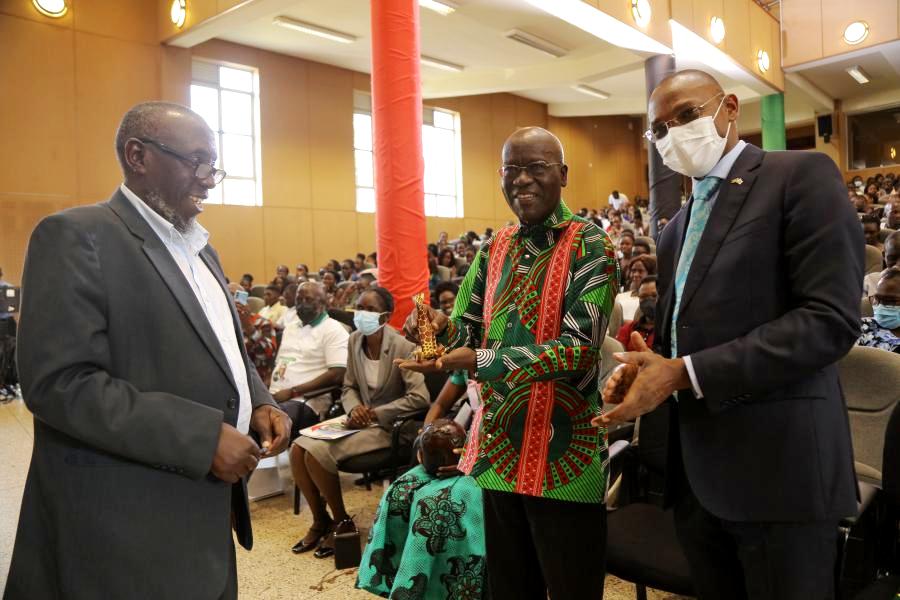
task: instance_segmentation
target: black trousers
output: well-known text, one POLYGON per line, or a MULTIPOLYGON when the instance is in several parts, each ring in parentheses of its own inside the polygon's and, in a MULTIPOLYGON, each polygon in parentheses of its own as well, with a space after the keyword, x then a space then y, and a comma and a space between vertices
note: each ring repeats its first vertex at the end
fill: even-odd
POLYGON ((754 522, 733 522, 718 518, 703 508, 685 481, 684 490, 675 506, 674 516, 677 535, 690 565, 693 580, 699 600, 830 600, 834 598, 834 571, 837 552, 837 520, 792 523, 754 522))
POLYGON ((546 600, 548 592, 551 600, 586 600, 603 599, 606 547, 606 508, 604 504, 590 504, 531 497, 517 494, 484 490, 484 511, 489 588, 491 600, 546 600))

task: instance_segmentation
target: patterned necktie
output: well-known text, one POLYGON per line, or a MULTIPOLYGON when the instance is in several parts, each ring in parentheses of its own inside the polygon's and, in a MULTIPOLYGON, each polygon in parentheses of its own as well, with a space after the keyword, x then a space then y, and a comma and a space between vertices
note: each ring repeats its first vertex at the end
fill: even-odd
POLYGON ((677 267, 675 277, 675 303, 672 315, 671 336, 671 358, 678 357, 677 347, 677 321, 680 309, 680 303, 685 284, 703 232, 712 209, 712 203, 708 200, 717 190, 722 179, 718 177, 706 177, 696 183, 693 192, 693 200, 689 222, 677 267))

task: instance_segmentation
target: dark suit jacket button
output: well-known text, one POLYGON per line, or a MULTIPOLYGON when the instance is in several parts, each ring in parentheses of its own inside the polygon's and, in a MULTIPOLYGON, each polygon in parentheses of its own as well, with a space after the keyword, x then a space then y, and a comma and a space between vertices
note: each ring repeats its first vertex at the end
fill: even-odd
POLYGON ((237 406, 237 402, 234 398, 230 398, 227 404, 228 409, 233 409, 237 406))

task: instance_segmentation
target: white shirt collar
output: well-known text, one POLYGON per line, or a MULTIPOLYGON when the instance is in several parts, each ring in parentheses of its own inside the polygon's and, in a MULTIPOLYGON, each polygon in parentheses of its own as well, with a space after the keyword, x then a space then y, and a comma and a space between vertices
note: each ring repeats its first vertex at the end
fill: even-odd
MULTIPOLYGON (((723 180, 727 177, 737 159, 747 144, 744 140, 739 140, 735 146, 729 152, 722 156, 718 162, 706 176, 710 176, 717 177, 723 180)), ((701 178, 694 178, 695 185, 701 178)))
POLYGON ((174 226, 153 210, 131 190, 123 182, 120 186, 120 190, 138 212, 148 223, 163 242, 179 243, 185 245, 192 255, 196 255, 207 245, 210 233, 195 220, 190 231, 183 234, 177 230, 174 226))

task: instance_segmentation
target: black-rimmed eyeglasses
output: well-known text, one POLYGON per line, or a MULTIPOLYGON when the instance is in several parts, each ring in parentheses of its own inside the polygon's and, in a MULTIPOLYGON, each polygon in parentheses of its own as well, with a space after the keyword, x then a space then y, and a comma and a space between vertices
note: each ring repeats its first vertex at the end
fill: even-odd
POLYGON ((523 166, 511 164, 502 165, 499 171, 500 175, 505 179, 515 179, 523 169, 533 178, 539 178, 544 176, 552 166, 560 166, 564 163, 549 163, 545 161, 536 161, 523 166))
POLYGON ((715 99, 724 94, 724 92, 719 92, 700 105, 686 108, 673 118, 667 121, 653 124, 643 135, 648 141, 655 142, 665 137, 668 133, 670 126, 675 127, 689 123, 701 117, 703 108, 715 99))
POLYGON ((152 145, 160 150, 177 158, 184 162, 192 165, 195 169, 194 173, 195 177, 201 180, 205 180, 212 177, 214 183, 218 184, 222 182, 226 176, 226 172, 196 158, 185 155, 158 141, 150 138, 137 138, 143 143, 152 145))

